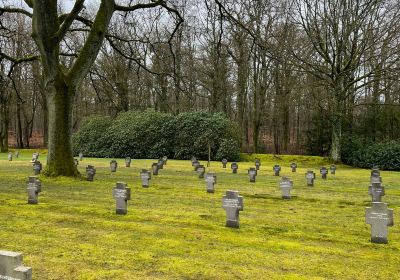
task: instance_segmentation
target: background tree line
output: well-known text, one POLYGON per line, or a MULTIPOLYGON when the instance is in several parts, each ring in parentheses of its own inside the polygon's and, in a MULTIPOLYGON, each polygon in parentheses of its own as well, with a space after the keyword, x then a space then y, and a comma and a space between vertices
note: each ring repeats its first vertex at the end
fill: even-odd
MULTIPOLYGON (((77 132, 86 116, 95 115, 116 116, 120 113, 130 111, 144 111, 149 108, 174 115, 184 112, 205 110, 211 113, 222 113, 239 127, 241 146, 244 152, 290 153, 320 155, 329 155, 335 160, 340 160, 344 145, 356 138, 358 143, 381 142, 400 139, 400 71, 399 67, 400 3, 390 0, 250 0, 234 1, 210 0, 198 1, 176 0, 167 2, 177 10, 184 21, 179 26, 161 7, 140 12, 113 16, 105 41, 95 62, 74 96, 72 112, 72 129, 77 132)), ((46 104, 41 65, 35 58, 36 51, 31 35, 31 28, 23 14, 1 13, 0 50, 0 150, 5 151, 10 144, 19 148, 47 144, 48 110, 46 104), (7 55, 14 57, 32 57, 22 63, 10 64, 7 55)), ((64 65, 72 65, 85 39, 85 25, 75 23, 69 30, 62 42, 64 65)), ((90 18, 98 6, 91 2, 81 12, 90 18)))

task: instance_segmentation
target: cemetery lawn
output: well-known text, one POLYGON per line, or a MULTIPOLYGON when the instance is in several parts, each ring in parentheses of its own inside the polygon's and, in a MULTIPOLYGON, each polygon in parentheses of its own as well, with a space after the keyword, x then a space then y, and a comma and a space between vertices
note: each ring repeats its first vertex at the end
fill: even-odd
MULTIPOLYGON (((387 190, 383 199, 394 211, 394 226, 389 228, 389 245, 370 244, 370 226, 365 224, 365 207, 370 206, 371 199, 368 193, 370 171, 339 165, 335 176, 329 174, 326 182, 320 179, 319 168, 326 163, 322 158, 284 156, 277 158, 262 155, 256 183, 249 183, 247 171, 255 162, 239 162, 238 174, 231 174, 230 162, 225 170, 219 162, 212 162, 210 170, 217 173, 216 193, 206 194, 204 178, 199 180, 189 161, 170 160, 158 176, 152 176, 149 189, 141 188, 139 173, 142 168, 150 168, 152 160, 133 160, 130 168, 126 168, 123 160, 119 159, 117 174, 110 174, 109 159, 84 158, 79 167, 81 174, 88 163, 98 168, 94 183, 79 179, 61 178, 52 179, 41 177, 42 187, 38 205, 27 205, 26 183, 28 176, 33 175, 31 160, 32 151, 23 151, 18 159, 8 163, 6 154, 0 154, 0 250, 23 252, 25 265, 33 268, 33 279, 141 279, 400 279, 400 172, 382 172, 383 184, 387 190), (244 211, 240 212, 240 229, 225 228, 225 212, 221 207, 222 196, 229 189, 238 190, 244 198, 244 211), (115 202, 112 197, 112 189, 118 181, 126 182, 132 190, 132 200, 128 202, 128 212, 126 216, 115 215, 115 202), (281 175, 289 175, 295 183, 291 200, 282 200, 278 184, 280 178, 272 176, 274 163, 282 166, 281 175), (307 187, 304 175, 308 168, 313 168, 318 175, 314 188, 307 187), (297 174, 290 171, 289 163, 294 159, 298 164, 297 174)), ((46 155, 41 154, 40 159, 44 164, 46 155)))

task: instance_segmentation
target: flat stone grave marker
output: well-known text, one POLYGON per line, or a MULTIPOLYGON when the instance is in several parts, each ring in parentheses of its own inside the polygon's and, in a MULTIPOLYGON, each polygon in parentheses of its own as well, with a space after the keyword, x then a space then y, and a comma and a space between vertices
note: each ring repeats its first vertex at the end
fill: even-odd
POLYGON ((226 227, 239 228, 239 211, 243 211, 243 197, 239 195, 239 191, 228 190, 225 195, 222 200, 223 208, 226 212, 226 227))
POLYGON ((337 167, 336 168, 336 164, 335 166, 334 164, 330 166, 330 170, 332 175, 335 175, 337 167))
POLYGON ((90 165, 89 165, 86 167, 87 181, 93 181, 94 177, 96 173, 96 170, 94 166, 90 165))
POLYGON ((127 213, 127 201, 131 199, 131 189, 127 187, 127 184, 122 182, 118 182, 113 190, 113 197, 116 201, 116 214, 122 215, 126 215, 127 213))
POLYGON ((281 167, 278 165, 274 165, 273 169, 274 173, 275 176, 279 176, 280 175, 281 167))
POLYGON ((256 170, 259 170, 261 165, 261 163, 260 159, 255 159, 255 164, 256 170))
POLYGON ((257 173, 256 168, 251 167, 248 171, 249 181, 253 183, 257 182, 256 181, 256 179, 257 173))
POLYGON ((10 152, 8 154, 8 161, 12 161, 13 159, 13 154, 14 153, 10 152))
POLYGON ((293 181, 289 180, 291 179, 287 177, 282 177, 281 182, 280 180, 279 186, 281 190, 282 194, 282 198, 285 199, 291 199, 291 192, 290 194, 292 187, 293 189, 293 181))
POLYGON ((41 173, 42 167, 42 163, 39 162, 41 161, 36 161, 33 163, 33 167, 34 173, 35 175, 39 175, 41 173))
POLYGON ((158 164, 158 168, 161 169, 163 169, 164 162, 163 159, 159 159, 157 163, 158 164))
POLYGON ((214 173, 208 173, 205 175, 206 189, 207 193, 214 193, 215 190, 216 176, 214 173))
POLYGON ((0 279, 9 280, 32 280, 32 271, 31 267, 27 267, 23 265, 23 256, 21 253, 6 251, 0 251, 0 279))
POLYGON ((112 160, 110 163, 110 166, 111 172, 116 172, 117 170, 118 164, 116 160, 112 160))
POLYGON ((305 175, 307 182, 307 186, 314 186, 314 181, 316 178, 316 174, 312 171, 310 170, 309 169, 305 175))
POLYGON ((32 158, 31 162, 32 161, 33 162, 38 161, 39 157, 39 153, 33 153, 32 158))
POLYGON ((196 161, 193 162, 192 165, 194 167, 194 171, 197 171, 197 169, 200 165, 200 162, 196 160, 196 161))
POLYGON ((233 174, 237 174, 238 166, 239 165, 235 162, 234 161, 231 165, 232 172, 233 174))
POLYGON ((83 153, 79 153, 78 158, 79 156, 79 161, 82 161, 83 159, 83 153))
POLYGON ((74 164, 76 168, 79 164, 79 163, 78 159, 75 159, 74 157, 74 164))
POLYGON ((19 151, 15 151, 14 153, 16 158, 19 158, 19 151))
POLYGON ((322 177, 322 179, 327 179, 327 177, 328 171, 326 167, 322 167, 320 170, 320 173, 322 177))
POLYGON ((158 163, 153 163, 152 165, 152 169, 153 175, 158 175, 159 168, 158 163))
POLYGON ((297 164, 293 162, 293 164, 292 162, 290 166, 291 168, 292 172, 296 172, 297 168, 297 164))
POLYGON ((226 168, 226 166, 228 162, 228 160, 224 158, 225 159, 222 159, 221 163, 222 161, 222 167, 225 168, 226 168))
POLYGON ((197 171, 199 178, 204 178, 205 171, 205 167, 203 165, 199 165, 199 168, 198 166, 197 171))
POLYGON ((29 176, 28 181, 27 187, 28 199, 28 204, 38 204, 38 196, 41 191, 41 183, 37 176, 29 176))
POLYGON ((126 157, 125 160, 125 165, 126 167, 130 167, 131 163, 131 158, 130 157, 126 157))
POLYGON ((366 219, 366 223, 371 225, 371 242, 373 243, 384 244, 388 243, 388 238, 387 240, 388 232, 387 226, 393 226, 393 209, 388 209, 387 204, 380 202, 372 202, 372 207, 366 207, 366 212, 365 217, 366 219))
POLYGON ((372 183, 369 187, 369 196, 370 194, 372 198, 372 202, 381 202, 381 197, 385 195, 385 188, 381 185, 380 181, 379 183, 372 183))
POLYGON ((146 170, 147 169, 142 169, 142 172, 141 170, 140 175, 142 183, 142 187, 147 188, 149 187, 149 182, 151 178, 151 176, 150 171, 146 170))

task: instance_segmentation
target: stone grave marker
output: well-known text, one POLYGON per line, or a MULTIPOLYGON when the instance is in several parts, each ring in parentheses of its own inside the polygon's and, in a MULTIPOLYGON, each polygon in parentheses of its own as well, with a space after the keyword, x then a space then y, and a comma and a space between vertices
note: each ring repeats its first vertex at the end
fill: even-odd
POLYGON ((150 171, 146 170, 147 169, 142 169, 142 172, 141 170, 140 175, 142 183, 142 187, 147 188, 149 187, 149 182, 151 178, 151 176, 150 171))
POLYGON ((366 212, 365 216, 366 220, 366 223, 371 225, 371 242, 374 243, 386 244, 388 241, 387 237, 388 235, 388 231, 387 226, 393 226, 393 209, 388 209, 387 204, 380 202, 372 202, 372 207, 366 207, 366 212))
POLYGON ((370 194, 372 198, 372 202, 381 202, 381 197, 385 195, 385 188, 381 185, 380 181, 379 183, 372 183, 369 187, 369 196, 370 194))
POLYGON ((291 194, 290 192, 293 187, 293 181, 289 180, 291 179, 287 177, 282 177, 281 181, 279 184, 279 186, 281 190, 282 194, 282 198, 285 199, 291 199, 291 194))
POLYGON ((39 179, 35 176, 29 176, 28 181, 27 187, 28 199, 28 204, 38 204, 38 196, 41 191, 41 183, 39 179))
POLYGON ((31 162, 33 162, 38 161, 39 157, 39 153, 33 153, 31 162))
POLYGON ((208 172, 208 174, 212 175, 214 178, 215 185, 217 182, 217 177, 216 173, 212 172, 208 172))
POLYGON ((197 171, 199 178, 204 178, 205 171, 205 167, 203 165, 199 165, 197 169, 197 171))
POLYGON ((214 173, 208 173, 205 175, 206 189, 207 193, 214 193, 215 190, 216 176, 214 173))
POLYGON ((153 163, 152 165, 152 169, 153 175, 158 175, 159 168, 158 163, 153 163))
POLYGON ((226 166, 228 162, 228 160, 224 158, 225 159, 222 159, 221 163, 222 161, 222 167, 225 168, 226 168, 226 166))
POLYGON ((371 176, 370 179, 371 184, 376 183, 377 183, 381 184, 382 182, 382 177, 378 176, 371 176))
POLYGON ((335 175, 337 167, 336 168, 336 164, 335 166, 334 164, 330 166, 330 170, 332 175, 335 175))
POLYGON ((256 158, 258 159, 255 159, 255 164, 256 170, 259 170, 261 165, 261 163, 260 159, 256 158))
POLYGON ((96 173, 96 170, 94 166, 90 165, 89 165, 86 167, 87 181, 93 181, 94 177, 96 173))
POLYGON ((226 212, 226 227, 239 228, 239 211, 243 211, 243 197, 239 195, 239 191, 228 190, 222 200, 223 208, 226 212))
POLYGON ((194 171, 198 171, 197 170, 200 165, 200 162, 196 160, 196 161, 193 162, 192 165, 194 167, 194 171))
POLYGON ((320 173, 322 177, 322 179, 327 179, 327 177, 328 171, 326 167, 322 167, 320 170, 320 173))
POLYGON ((79 163, 78 159, 75 159, 74 157, 74 164, 76 168, 79 164, 79 163))
POLYGON ((371 171, 371 176, 374 176, 379 177, 380 175, 380 170, 376 167, 374 167, 371 171))
POLYGON ((161 169, 163 169, 164 163, 163 159, 160 158, 157 163, 158 164, 158 168, 161 169))
POLYGON ((113 197, 116 201, 116 214, 122 215, 126 215, 127 213, 127 201, 131 199, 131 189, 127 187, 127 184, 122 182, 118 182, 117 184, 116 182, 116 186, 113 191, 113 197))
POLYGON ((110 160, 110 166, 111 172, 116 172, 117 170, 118 164, 116 160, 112 160, 111 162, 110 160))
POLYGON ((296 172, 297 168, 297 164, 293 162, 293 164, 292 162, 290 166, 291 168, 292 172, 296 172))
POLYGON ((33 163, 33 167, 34 173, 35 175, 39 175, 41 173, 42 167, 42 163, 39 162, 41 161, 36 161, 33 163))
POLYGON ((19 151, 15 151, 14 154, 15 154, 15 158, 19 158, 19 151))
POLYGON ((14 153, 10 152, 8 154, 8 161, 12 161, 13 159, 13 154, 14 153))
POLYGON ((167 156, 163 156, 162 159, 164 163, 164 165, 167 165, 168 157, 167 156))
POLYGON ((235 162, 234 161, 231 165, 232 172, 233 174, 237 174, 238 166, 239 165, 235 162))
POLYGON ((316 175, 312 170, 308 170, 306 174, 305 175, 307 182, 307 186, 314 186, 314 180, 316 179, 316 175))
POLYGON ((278 165, 274 165, 273 169, 274 173, 275 176, 279 176, 280 175, 281 167, 278 165))
POLYGON ((125 165, 126 167, 130 167, 131 163, 131 158, 130 157, 126 157, 125 160, 125 165))
POLYGON ((19 253, 7 251, 0 251, 0 279, 7 280, 32 280, 32 271, 31 267, 27 267, 23 265, 23 254, 19 253))
POLYGON ((256 181, 256 179, 257 173, 256 168, 251 167, 248 171, 249 181, 253 183, 257 182, 256 181))
POLYGON ((83 153, 79 153, 78 158, 79 156, 79 161, 82 161, 83 159, 83 153))

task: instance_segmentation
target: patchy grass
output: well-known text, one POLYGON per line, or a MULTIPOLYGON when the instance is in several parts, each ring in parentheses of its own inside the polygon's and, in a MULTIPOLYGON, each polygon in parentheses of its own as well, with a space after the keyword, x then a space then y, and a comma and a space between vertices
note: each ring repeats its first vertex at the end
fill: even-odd
POLYGON ((84 158, 78 167, 82 173, 87 164, 94 164, 98 170, 94 182, 65 178, 41 178, 43 187, 38 205, 27 205, 26 185, 27 177, 33 173, 30 161, 32 151, 27 151, 11 163, 6 160, 6 154, 0 154, 0 249, 23 252, 25 264, 33 267, 34 279, 399 279, 400 247, 400 186, 400 172, 382 172, 386 193, 384 199, 395 212, 395 225, 389 229, 389 245, 377 245, 369 243, 370 229, 364 220, 365 207, 371 203, 368 195, 369 171, 340 165, 335 176, 329 175, 327 181, 322 181, 319 175, 314 188, 306 187, 304 174, 309 167, 319 171, 320 163, 328 163, 321 158, 295 156, 299 166, 297 173, 291 173, 289 166, 294 157, 282 156, 278 159, 268 156, 261 156, 262 164, 256 183, 248 183, 247 170, 253 162, 240 162, 238 174, 231 174, 230 169, 223 169, 220 163, 214 161, 208 170, 215 171, 218 176, 215 195, 206 193, 204 180, 198 179, 191 166, 190 161, 169 160, 167 166, 152 178, 150 188, 145 189, 140 186, 139 170, 151 167, 152 160, 133 160, 131 168, 124 168, 124 160, 118 160, 120 167, 115 175, 109 172, 109 160, 84 158), (240 229, 224 228, 225 214, 221 206, 221 197, 227 189, 237 189, 244 197, 244 211, 240 213, 240 229), (112 197, 112 189, 117 181, 125 181, 132 189, 132 199, 129 203, 128 216, 114 215, 115 203, 112 197), (281 200, 278 186, 279 178, 272 176, 272 166, 276 163, 282 164, 282 175, 289 175, 294 181, 293 200, 281 200))

